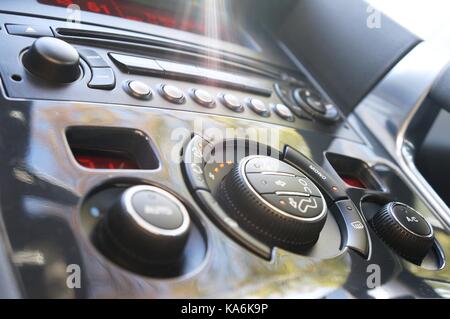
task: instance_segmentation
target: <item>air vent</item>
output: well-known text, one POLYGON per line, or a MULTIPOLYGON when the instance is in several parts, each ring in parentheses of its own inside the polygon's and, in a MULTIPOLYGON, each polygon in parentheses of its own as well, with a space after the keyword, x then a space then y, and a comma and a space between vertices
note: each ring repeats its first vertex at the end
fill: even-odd
POLYGON ((72 127, 67 130, 66 135, 70 149, 74 158, 81 166, 91 169, 141 169, 152 170, 159 168, 159 162, 157 157, 151 146, 149 139, 144 133, 138 130, 121 128, 99 127, 72 127))

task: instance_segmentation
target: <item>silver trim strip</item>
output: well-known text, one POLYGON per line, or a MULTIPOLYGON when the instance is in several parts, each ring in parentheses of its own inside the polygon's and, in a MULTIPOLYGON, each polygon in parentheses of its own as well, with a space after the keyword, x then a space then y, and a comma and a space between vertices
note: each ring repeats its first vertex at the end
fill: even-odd
POLYGON ((282 191, 278 191, 274 193, 277 195, 284 196, 296 196, 309 197, 313 196, 311 194, 299 192, 290 192, 282 191))

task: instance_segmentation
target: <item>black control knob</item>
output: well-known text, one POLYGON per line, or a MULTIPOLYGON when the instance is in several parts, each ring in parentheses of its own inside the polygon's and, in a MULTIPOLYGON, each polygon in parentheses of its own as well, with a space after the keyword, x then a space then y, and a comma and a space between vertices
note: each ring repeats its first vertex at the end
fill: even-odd
POLYGON ((433 228, 425 219, 423 216, 412 208, 402 203, 392 202, 385 205, 373 218, 371 222, 377 234, 394 250, 400 255, 413 263, 420 264, 431 248, 434 242, 433 228))
POLYGON ((305 112, 313 117, 318 120, 325 122, 336 122, 339 118, 339 114, 337 108, 332 104, 325 102, 318 92, 314 91, 314 90, 302 87, 294 90, 292 94, 294 100, 298 106, 302 108, 305 112))
POLYGON ((140 185, 129 188, 123 192, 115 205, 105 214, 100 227, 101 237, 106 244, 130 256, 135 257, 142 261, 161 263, 174 261, 180 258, 187 241, 190 225, 190 218, 183 204, 171 194, 159 188, 145 185, 140 185))
POLYGON ((36 76, 46 80, 58 83, 69 83, 77 80, 80 76, 81 71, 79 66, 80 58, 76 49, 71 45, 66 42, 56 38, 48 37, 43 37, 36 40, 30 48, 23 54, 23 64, 28 71, 36 76))
POLYGON ((291 166, 275 158, 264 156, 252 156, 244 158, 240 163, 235 165, 221 183, 218 190, 219 201, 229 215, 251 234, 269 244, 280 247, 300 251, 309 248, 315 244, 324 225, 327 214, 327 207, 324 197, 314 183, 298 170, 291 166))

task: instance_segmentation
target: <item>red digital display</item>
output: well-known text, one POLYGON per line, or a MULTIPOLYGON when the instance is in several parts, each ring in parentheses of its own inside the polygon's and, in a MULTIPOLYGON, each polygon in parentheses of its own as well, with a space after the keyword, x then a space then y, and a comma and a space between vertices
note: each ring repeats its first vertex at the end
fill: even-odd
MULTIPOLYGON (((149 23, 205 35, 207 33, 204 16, 204 5, 203 0, 189 0, 191 1, 167 0, 142 1, 136 0, 46 0, 38 0, 39 3, 63 7, 67 7, 71 5, 77 5, 81 11, 87 11, 107 15, 115 16, 131 20, 149 23)), ((224 29, 219 24, 219 30, 224 29)))
POLYGON ((346 176, 342 176, 342 178, 346 184, 353 187, 366 189, 367 188, 363 182, 359 179, 354 177, 346 176))
POLYGON ((87 168, 92 169, 139 169, 139 165, 133 160, 123 154, 119 153, 107 152, 91 152, 73 150, 75 158, 80 165, 87 168))

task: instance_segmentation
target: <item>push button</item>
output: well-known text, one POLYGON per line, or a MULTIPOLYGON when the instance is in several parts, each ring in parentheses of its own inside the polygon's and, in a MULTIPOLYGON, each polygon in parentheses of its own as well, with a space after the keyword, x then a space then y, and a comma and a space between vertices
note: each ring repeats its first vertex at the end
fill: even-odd
POLYGON ((126 81, 123 85, 124 90, 130 95, 138 99, 145 100, 150 100, 152 96, 152 92, 149 86, 146 84, 140 81, 134 80, 130 81, 126 81))
POLYGON ((283 211, 295 216, 305 218, 314 218, 322 214, 325 207, 325 203, 323 199, 319 197, 297 196, 288 196, 272 194, 267 194, 262 196, 271 204, 283 211))
POLYGON ((246 100, 246 102, 247 106, 251 109, 257 114, 264 117, 269 117, 270 115, 270 109, 265 103, 258 99, 252 98, 250 98, 246 100))
POLYGON ((345 245, 350 248, 361 254, 363 257, 368 258, 369 254, 369 241, 366 226, 353 203, 349 200, 343 200, 335 203, 334 207, 331 209, 336 209, 338 218, 337 219, 339 223, 343 237, 345 245))
POLYGON ((107 63, 98 53, 91 49, 78 49, 78 51, 81 57, 87 62, 90 67, 110 67, 107 63))
POLYGON ((119 68, 125 72, 130 73, 146 74, 155 75, 160 75, 164 74, 164 71, 155 60, 133 56, 119 54, 113 53, 109 53, 109 55, 112 60, 119 68))
POLYGON ((261 156, 250 159, 247 163, 245 167, 245 173, 261 173, 263 172, 268 173, 272 172, 292 174, 291 175, 303 176, 303 174, 291 166, 275 158, 269 157, 261 156))
POLYGON ((185 96, 182 90, 177 87, 176 86, 164 84, 160 86, 160 90, 159 91, 162 97, 166 99, 167 101, 178 104, 181 104, 185 102, 185 96))
POLYGON ((291 97, 291 87, 288 85, 283 84, 275 83, 274 87, 277 95, 280 99, 284 105, 285 105, 296 115, 301 118, 310 120, 311 118, 300 106, 296 105, 295 104, 291 97))
POLYGON ((306 90, 304 91, 305 99, 306 103, 312 108, 316 111, 322 114, 324 114, 326 113, 326 109, 324 104, 319 96, 308 90, 306 90))
POLYGON ((235 112, 239 112, 239 113, 244 111, 244 107, 236 96, 231 94, 220 94, 219 96, 220 100, 224 106, 235 112))
POLYGON ((190 89, 190 94, 193 100, 202 106, 209 108, 213 108, 215 106, 215 102, 213 97, 206 91, 201 89, 192 89, 191 91, 190 89))
POLYGON ((392 211, 394 216, 403 227, 411 232, 420 236, 430 236, 433 232, 431 227, 429 224, 419 213, 405 205, 401 205, 397 204, 398 205, 393 205, 392 211))
POLYGON ((293 113, 286 105, 282 104, 274 104, 273 107, 274 112, 283 119, 289 121, 294 121, 294 117, 293 113))
POLYGON ((92 75, 92 77, 88 85, 90 88, 97 89, 102 89, 109 90, 114 89, 115 85, 115 76, 113 70, 110 68, 93 68, 91 69, 92 75))
POLYGON ((162 194, 147 190, 143 190, 136 193, 132 196, 131 201, 133 207, 140 217, 150 224, 161 229, 170 230, 178 229, 183 223, 183 214, 177 205, 172 201, 162 194))
POLYGON ((258 193, 263 194, 269 193, 284 192, 304 194, 306 196, 315 196, 320 197, 321 193, 311 180, 303 176, 291 176, 272 174, 271 175, 258 173, 254 174, 247 174, 247 177, 250 183, 255 189, 258 193))
POLYGON ((48 27, 38 26, 32 25, 12 24, 7 24, 6 27, 7 32, 12 35, 26 36, 31 37, 52 37, 54 36, 50 28, 48 27))

